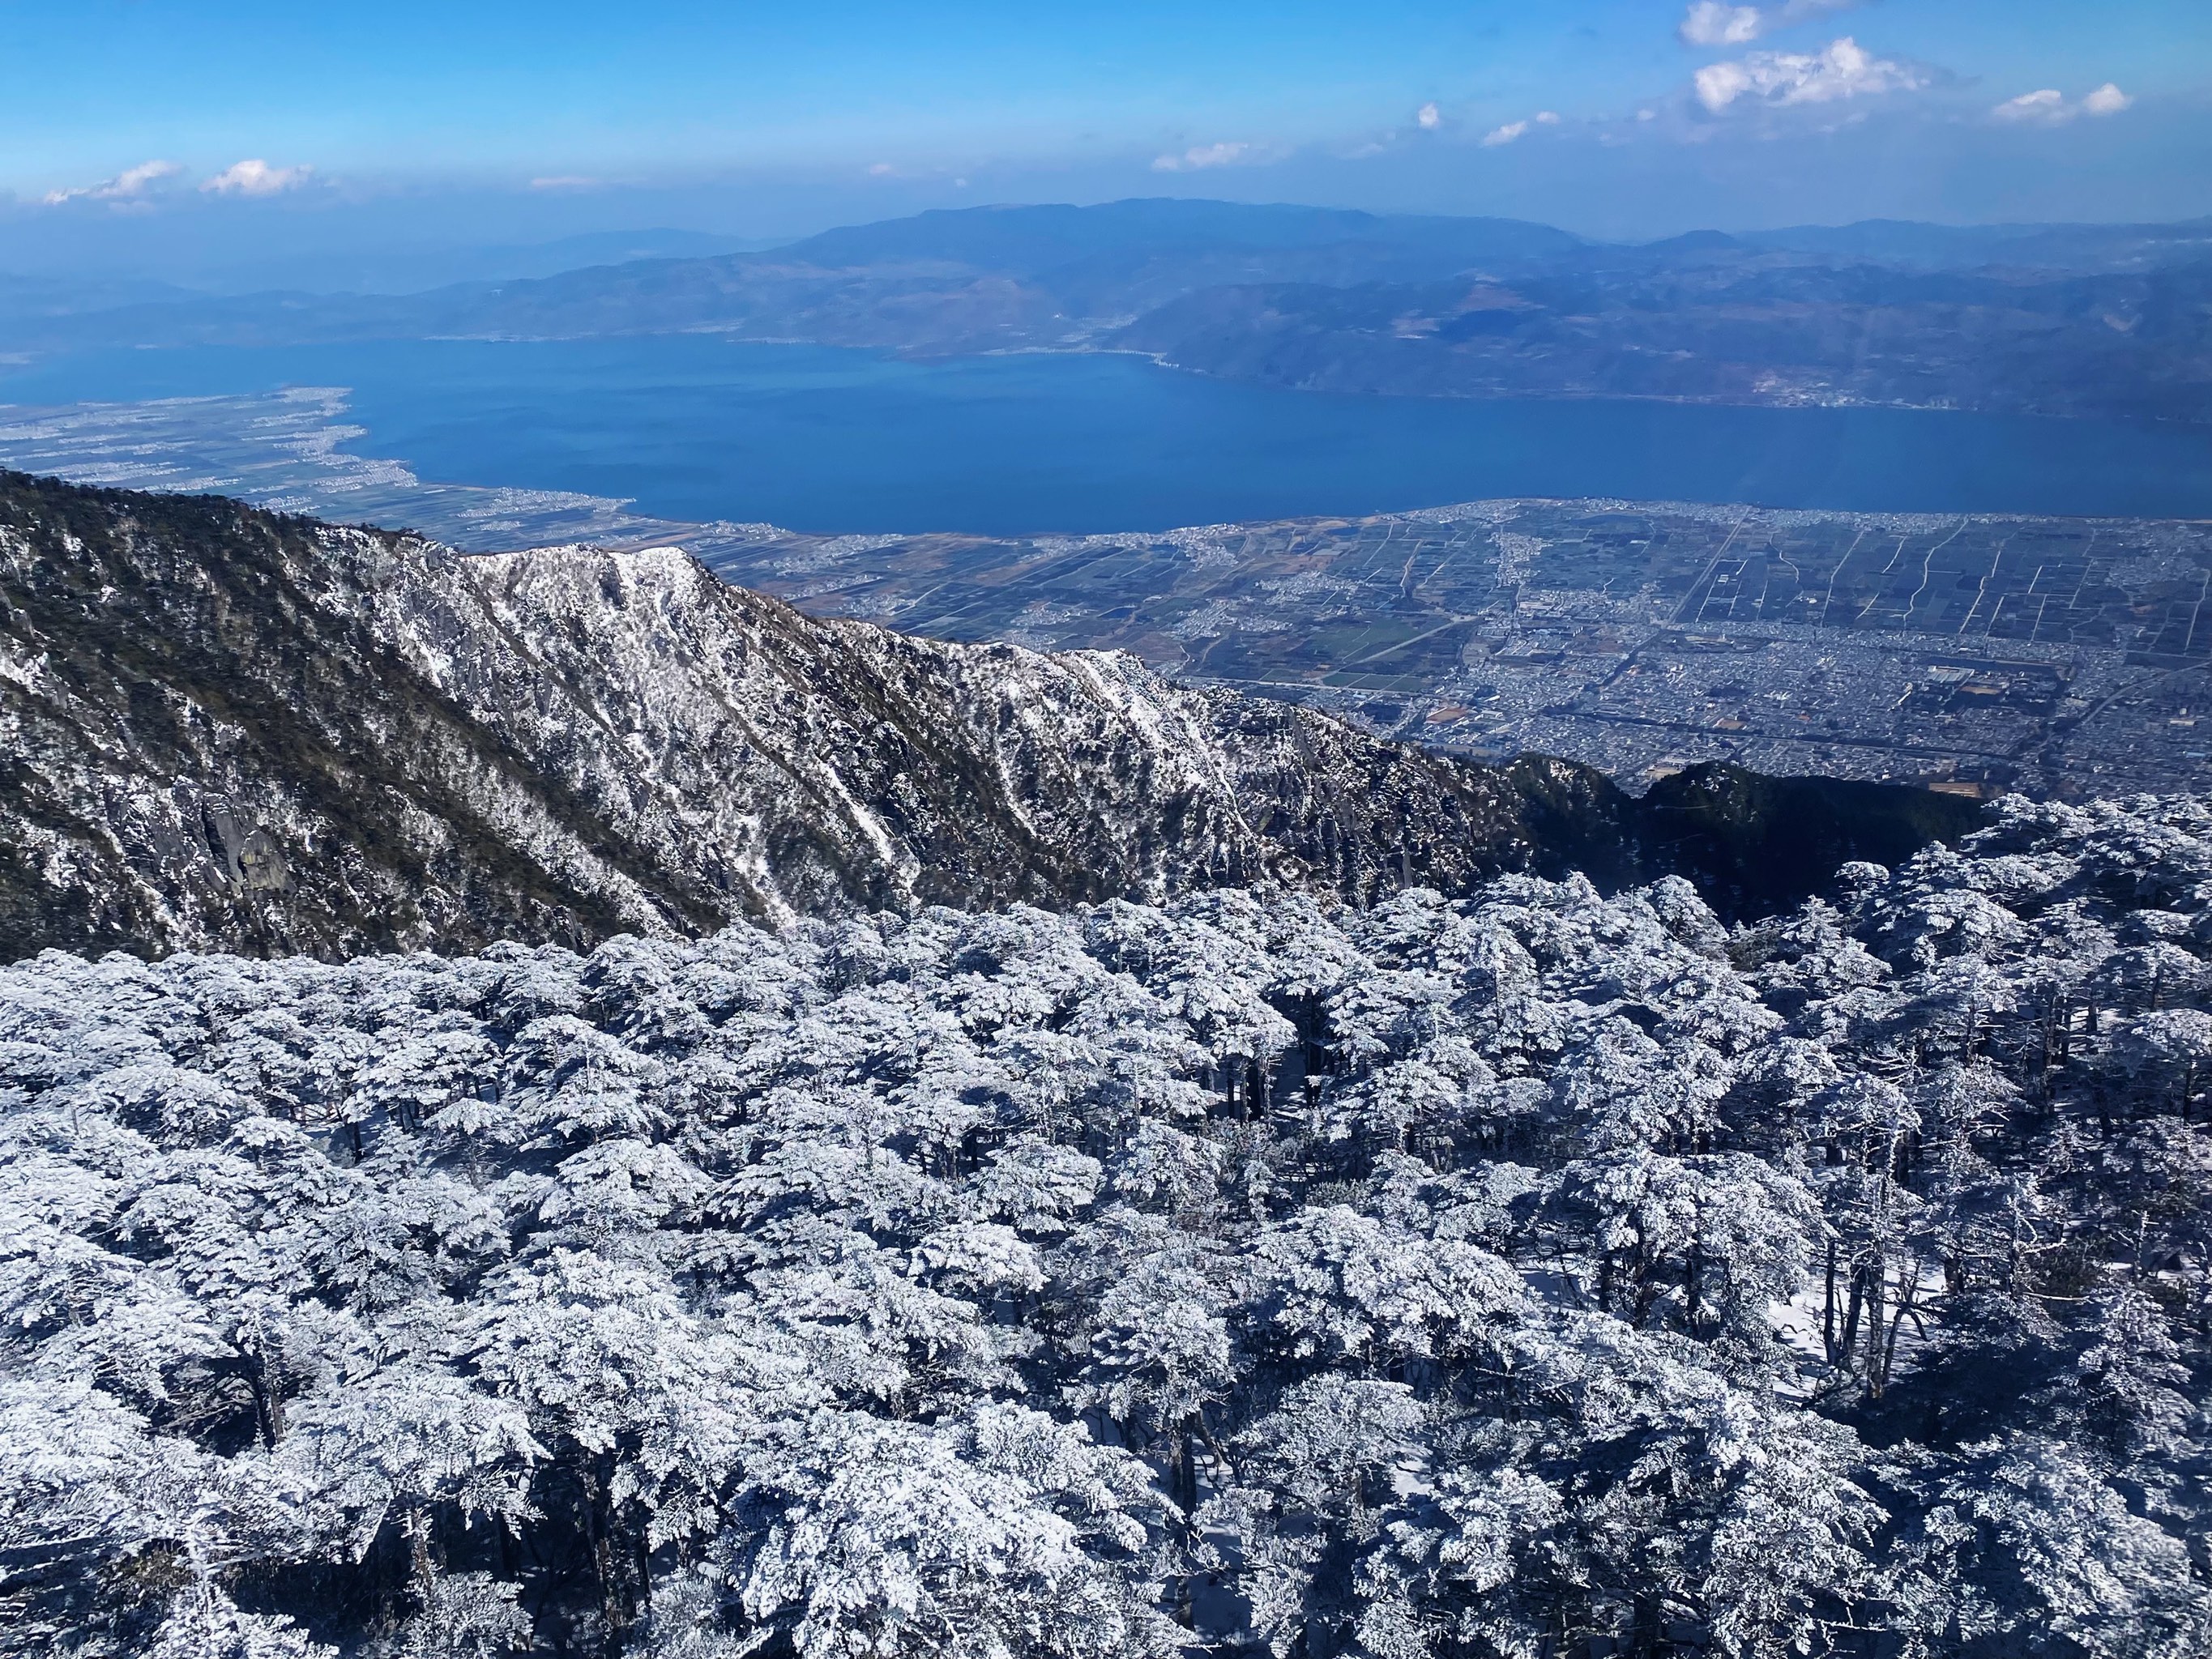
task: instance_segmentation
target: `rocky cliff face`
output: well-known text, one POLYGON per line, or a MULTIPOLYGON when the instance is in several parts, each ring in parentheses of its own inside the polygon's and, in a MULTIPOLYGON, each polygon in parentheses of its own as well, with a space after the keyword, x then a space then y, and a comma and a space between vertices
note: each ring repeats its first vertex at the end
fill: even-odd
POLYGON ((1161 895, 1218 880, 1275 877, 1364 895, 1410 879, 1450 889, 1533 859, 1518 793, 1504 775, 1381 742, 1307 711, 1167 685, 1123 657, 936 643, 800 615, 775 600, 727 587, 674 549, 621 555, 577 548, 467 559, 414 537, 270 515, 228 501, 120 494, 0 474, 0 956, 53 945, 162 950, 206 945, 331 952, 374 946, 467 948, 501 935, 584 941, 616 931, 701 932, 741 915, 1161 895))

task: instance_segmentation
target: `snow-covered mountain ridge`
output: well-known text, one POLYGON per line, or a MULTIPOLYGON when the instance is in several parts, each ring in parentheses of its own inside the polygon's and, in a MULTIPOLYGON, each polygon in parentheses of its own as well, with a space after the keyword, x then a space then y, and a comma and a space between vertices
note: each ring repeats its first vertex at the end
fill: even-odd
POLYGON ((1528 858, 1513 791, 1498 775, 1376 742, 1317 715, 1170 687, 1126 659, 922 642, 861 625, 811 621, 769 598, 728 588, 674 549, 617 555, 576 547, 467 559, 414 537, 279 518, 226 501, 102 493, 11 477, 0 488, 0 678, 8 774, 0 799, 9 847, 4 955, 48 942, 324 949, 470 944, 508 935, 586 942, 618 929, 696 933, 750 915, 1163 894, 1217 880, 1269 875, 1366 888, 1412 877, 1452 887, 1528 858))
MULTIPOLYGON (((1310 710, 1165 683, 1126 657, 922 641, 858 623, 810 619, 773 599, 727 586, 674 548, 619 554, 579 547, 468 558, 416 536, 277 516, 222 499, 136 495, 0 473, 0 957, 51 945, 345 952, 372 947, 468 949, 502 937, 586 945, 619 931, 697 935, 740 918, 1164 896, 1218 884, 1272 879, 1365 902, 1412 883, 1456 893, 1504 869, 1588 867, 1603 881, 1650 877, 1684 864, 1686 799, 1637 804, 1584 769, 1534 760, 1503 772, 1380 740, 1310 710)), ((1911 790, 1859 789, 1819 848, 1822 876, 1844 856, 1900 856, 1971 811, 1911 790)), ((1690 781, 1691 806, 1733 835, 1744 775, 1690 781)), ((1728 842, 1715 856, 1740 871, 1772 862, 1728 842)))

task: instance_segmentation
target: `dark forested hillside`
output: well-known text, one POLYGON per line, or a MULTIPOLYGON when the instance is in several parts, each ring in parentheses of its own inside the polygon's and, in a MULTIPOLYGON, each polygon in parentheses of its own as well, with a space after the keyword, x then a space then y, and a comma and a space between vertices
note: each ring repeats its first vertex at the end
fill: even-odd
POLYGON ((1456 902, 1415 887, 1362 910, 1278 886, 1078 910, 870 915, 672 939, 352 961, 45 957, 0 972, 0 1653, 281 1658, 633 1655, 657 1659, 1110 1659, 1174 1654, 1471 1659, 1674 1655, 2190 1659, 2211 1650, 2212 1382, 2212 810, 2152 799, 2078 808, 2010 804, 1963 848, 1839 872, 1838 896, 1732 932, 1679 879, 1603 897, 1587 880, 1508 876, 1456 902))
POLYGON ((1783 792, 1707 768, 1636 802, 1587 769, 1538 761, 1506 773, 1380 741, 1316 712, 1171 685, 1122 656, 939 643, 800 615, 772 599, 725 586, 674 548, 620 555, 580 548, 469 559, 409 534, 334 527, 222 501, 101 491, 0 473, 0 959, 50 946, 339 952, 370 948, 471 949, 502 938, 586 946, 620 930, 698 935, 742 917, 1144 897, 1267 877, 1364 902, 1416 882, 1455 893, 1504 869, 1588 869, 1610 885, 1676 871, 1695 877, 1730 915, 1796 898, 1845 857, 1897 858, 1972 824, 1973 807, 1920 791, 1802 783, 1783 792))

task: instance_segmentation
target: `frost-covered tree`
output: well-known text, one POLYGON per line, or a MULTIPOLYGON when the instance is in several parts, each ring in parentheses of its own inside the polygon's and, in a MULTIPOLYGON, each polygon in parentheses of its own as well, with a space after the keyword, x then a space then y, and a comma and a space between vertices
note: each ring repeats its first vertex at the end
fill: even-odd
POLYGON ((668 939, 347 962, 42 957, 0 969, 0 1653, 429 1659, 1212 1654, 1558 1659, 1577 1654, 2182 1656, 2212 1644, 2204 1563, 2212 1505, 2212 809, 2148 799, 2077 806, 2007 803, 1962 847, 1843 872, 1827 899, 1730 931, 1680 881, 1606 896, 1587 880, 1507 877, 1462 900, 1408 889, 1362 910, 1270 888, 1079 911, 868 916, 668 939))

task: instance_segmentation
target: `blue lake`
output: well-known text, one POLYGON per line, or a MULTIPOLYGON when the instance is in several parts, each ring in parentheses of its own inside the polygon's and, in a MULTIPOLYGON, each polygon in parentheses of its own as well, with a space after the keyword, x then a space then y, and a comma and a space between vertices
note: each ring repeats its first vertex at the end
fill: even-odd
POLYGON ((832 348, 738 344, 696 335, 553 343, 410 342, 302 348, 103 351, 0 368, 0 403, 47 404, 241 393, 298 385, 350 386, 359 453, 403 459, 427 481, 562 489, 634 499, 641 509, 675 519, 762 520, 815 531, 1095 532, 1307 514, 1352 514, 1504 495, 1613 496, 1847 509, 2212 516, 2212 429, 1881 409, 1755 409, 1594 400, 1462 401, 1315 395, 1206 380, 1125 356, 1036 355, 919 362, 832 348))

